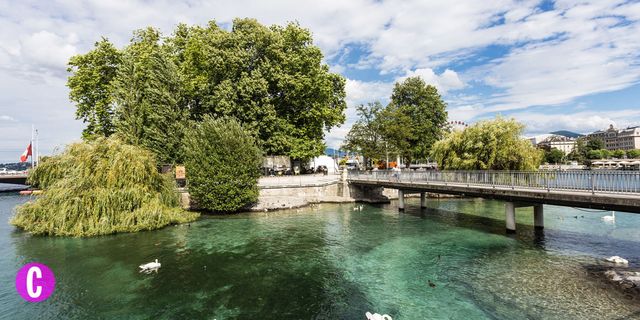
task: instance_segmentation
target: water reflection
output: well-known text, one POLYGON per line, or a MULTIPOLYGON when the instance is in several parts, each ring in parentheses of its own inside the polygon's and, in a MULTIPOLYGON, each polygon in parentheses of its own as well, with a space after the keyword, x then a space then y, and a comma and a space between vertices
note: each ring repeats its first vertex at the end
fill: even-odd
MULTIPOLYGON (((84 239, 33 237, 5 225, 0 226, 0 275, 3 281, 10 281, 18 267, 28 261, 40 261, 50 266, 56 274, 59 285, 52 299, 40 304, 24 304, 10 288, 0 287, 0 313, 12 319, 45 317, 52 318, 135 318, 300 319, 362 319, 366 311, 390 314, 395 319, 573 319, 633 317, 640 309, 636 300, 630 300, 595 277, 589 266, 602 265, 600 257, 614 253, 628 259, 636 267, 639 261, 637 228, 640 224, 638 216, 616 213, 616 225, 604 225, 599 214, 589 214, 563 207, 545 207, 545 230, 535 230, 531 210, 517 209, 517 234, 505 237, 503 204, 499 202, 470 199, 429 201, 429 208, 420 210, 417 201, 409 200, 404 213, 398 213, 394 205, 367 206, 361 211, 353 211, 353 205, 329 205, 297 210, 218 217, 206 217, 195 223, 148 232, 84 239), (156 259, 163 264, 157 273, 140 274, 138 265, 156 259), (586 218, 573 218, 579 214, 586 218)), ((10 209, 25 198, 0 198, 0 214, 7 220, 10 209)))

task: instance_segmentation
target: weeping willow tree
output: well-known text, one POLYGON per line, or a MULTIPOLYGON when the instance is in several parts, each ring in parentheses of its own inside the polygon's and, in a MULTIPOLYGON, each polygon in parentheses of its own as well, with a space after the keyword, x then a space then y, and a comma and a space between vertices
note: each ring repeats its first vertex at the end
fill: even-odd
POLYGON ((435 143, 432 148, 432 157, 436 159, 439 168, 449 170, 536 170, 542 161, 543 153, 535 148, 529 141, 521 138, 525 126, 512 119, 497 118, 492 120, 481 121, 461 131, 454 131, 450 133, 443 139, 435 143))
POLYGON ((39 165, 29 176, 29 183, 44 190, 43 194, 36 199, 17 208, 16 215, 11 219, 12 224, 34 234, 83 237, 155 229, 171 224, 188 222, 196 219, 199 214, 180 210, 178 196, 173 182, 170 177, 158 173, 154 156, 151 152, 139 147, 128 145, 112 137, 69 145, 62 154, 51 157, 39 165))

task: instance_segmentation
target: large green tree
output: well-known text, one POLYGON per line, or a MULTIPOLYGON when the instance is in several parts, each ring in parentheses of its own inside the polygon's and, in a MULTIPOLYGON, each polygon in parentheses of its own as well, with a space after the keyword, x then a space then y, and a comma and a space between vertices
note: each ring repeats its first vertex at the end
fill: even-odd
POLYGON ((105 37, 95 43, 94 49, 85 54, 70 57, 68 72, 72 73, 68 80, 67 85, 70 90, 69 96, 71 101, 76 104, 76 119, 80 119, 88 125, 83 131, 83 137, 88 138, 96 135, 109 136, 115 131, 114 120, 114 107, 111 83, 116 76, 118 68, 121 62, 121 52, 110 43, 105 37))
POLYGON ((311 32, 293 23, 283 26, 265 26, 252 19, 235 19, 231 31, 224 30, 212 21, 205 27, 180 25, 172 38, 168 39, 181 73, 183 95, 180 102, 189 108, 194 119, 198 119, 207 114, 215 116, 234 116, 258 139, 267 154, 285 154, 297 158, 308 158, 321 154, 324 150, 324 132, 344 122, 345 98, 344 77, 329 72, 328 66, 322 62, 323 56, 319 48, 313 45, 311 32))
POLYGON ((435 86, 428 85, 419 77, 410 77, 395 84, 391 97, 391 101, 384 113, 385 119, 383 123, 383 129, 387 141, 394 146, 405 159, 408 167, 412 159, 428 159, 432 145, 442 137, 447 120, 446 104, 442 99, 435 86))
POLYGON ((116 105, 116 133, 127 143, 143 146, 155 152, 160 162, 165 163, 180 162, 182 157, 181 149, 184 123, 188 120, 188 112, 177 104, 179 92, 179 85, 177 69, 165 48, 160 45, 160 33, 151 27, 143 30, 136 31, 130 45, 123 52, 122 63, 113 84, 113 94, 116 105))
POLYGON ((379 159, 383 157, 385 152, 385 143, 382 138, 382 130, 380 114, 384 109, 381 103, 377 101, 366 105, 360 105, 356 107, 358 119, 351 128, 346 137, 343 149, 348 151, 361 153, 365 159, 365 163, 369 164, 370 159, 379 159))
POLYGON ((443 139, 434 144, 432 154, 441 169, 452 170, 537 170, 543 156, 543 151, 537 149, 527 140, 521 138, 524 126, 512 119, 504 119, 500 117, 493 120, 480 121, 461 131, 452 131, 443 139))
POLYGON ((342 76, 330 72, 318 47, 313 44, 311 32, 294 23, 283 26, 265 26, 252 19, 235 19, 230 31, 220 27, 213 21, 205 26, 178 25, 172 36, 163 38, 153 29, 137 31, 131 43, 119 52, 104 39, 92 52, 72 58, 68 84, 72 92, 71 97, 77 108, 78 117, 89 123, 85 135, 99 134, 107 136, 116 131, 121 132, 128 142, 141 144, 157 152, 161 161, 180 161, 175 152, 174 138, 168 139, 169 146, 159 146, 160 141, 153 141, 151 135, 158 131, 166 132, 170 137, 176 136, 179 128, 165 127, 167 123, 179 122, 182 116, 199 122, 206 114, 215 117, 233 116, 255 137, 266 153, 288 155, 294 158, 308 158, 324 153, 324 132, 344 122, 345 98, 345 81, 342 76), (104 73, 105 66, 109 66, 109 73, 104 73))

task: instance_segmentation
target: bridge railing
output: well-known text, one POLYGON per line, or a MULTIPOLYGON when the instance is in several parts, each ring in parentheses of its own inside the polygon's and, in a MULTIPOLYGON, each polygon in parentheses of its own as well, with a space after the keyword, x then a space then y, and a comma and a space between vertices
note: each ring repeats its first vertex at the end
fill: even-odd
POLYGON ((349 179, 415 183, 454 184, 490 186, 504 188, 518 188, 556 190, 574 191, 589 191, 593 193, 640 193, 640 171, 500 171, 404 171, 400 172, 390 171, 349 171, 349 179))

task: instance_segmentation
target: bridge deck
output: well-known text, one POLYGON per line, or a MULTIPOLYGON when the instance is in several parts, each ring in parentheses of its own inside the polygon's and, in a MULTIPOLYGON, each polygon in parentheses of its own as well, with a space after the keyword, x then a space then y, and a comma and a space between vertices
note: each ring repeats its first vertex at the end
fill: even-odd
MULTIPOLYGON (((610 188, 612 191, 601 191, 586 185, 579 188, 578 186, 540 187, 536 183, 532 184, 519 185, 515 183, 508 185, 482 183, 475 179, 469 179, 465 182, 460 182, 460 178, 450 182, 432 175, 426 179, 424 175, 418 176, 407 172, 397 176, 383 171, 382 175, 366 175, 354 173, 348 177, 349 183, 357 185, 375 186, 402 190, 406 192, 426 192, 459 195, 488 198, 514 202, 538 204, 550 204, 566 206, 640 213, 640 193, 640 189, 629 187, 629 181, 625 182, 625 188, 610 188)), ((640 179, 640 175, 631 175, 635 179, 640 179)))

